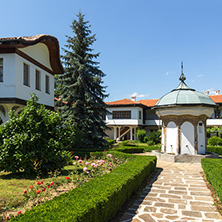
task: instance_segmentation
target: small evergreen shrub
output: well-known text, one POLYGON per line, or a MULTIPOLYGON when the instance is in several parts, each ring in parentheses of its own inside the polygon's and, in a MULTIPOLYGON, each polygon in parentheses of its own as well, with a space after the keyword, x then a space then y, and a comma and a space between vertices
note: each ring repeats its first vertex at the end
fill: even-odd
POLYGON ((208 144, 207 149, 207 151, 219 154, 220 155, 222 155, 222 146, 209 146, 208 144))
POLYGON ((119 152, 128 153, 143 153, 144 152, 144 148, 140 147, 125 146, 117 148, 114 149, 114 150, 119 152))
POLYGON ((152 150, 161 150, 161 145, 159 144, 160 145, 155 145, 149 146, 149 145, 146 147, 144 149, 145 152, 152 152, 152 150))
POLYGON ((146 135, 146 130, 142 129, 138 129, 140 130, 137 130, 137 134, 136 134, 138 139, 139 139, 140 142, 144 142, 144 139, 146 135))
POLYGON ((220 199, 221 202, 222 200, 222 188, 221 184, 222 172, 222 160, 220 159, 209 159, 203 158, 201 161, 202 167, 206 176, 206 177, 210 184, 211 183, 214 188, 215 191, 220 199))
POLYGON ((208 144, 212 146, 222 146, 222 138, 214 136, 212 137, 208 140, 208 144))

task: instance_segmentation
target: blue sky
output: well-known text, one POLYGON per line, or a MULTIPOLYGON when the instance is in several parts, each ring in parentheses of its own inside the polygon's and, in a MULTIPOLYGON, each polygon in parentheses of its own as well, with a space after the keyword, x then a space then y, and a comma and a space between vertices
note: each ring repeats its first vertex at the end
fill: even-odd
POLYGON ((104 79, 104 83, 107 87, 107 93, 110 94, 106 101, 112 101, 125 98, 129 98, 133 93, 137 93, 137 100, 142 99, 154 99, 159 98, 179 85, 180 68, 180 64, 183 59, 184 63, 184 72, 187 78, 186 82, 190 87, 202 92, 205 90, 210 90, 212 95, 216 89, 222 90, 222 1, 218 0, 211 1, 209 0, 154 0, 108 0, 104 1, 100 0, 65 0, 61 1, 57 0, 40 0, 36 1, 20 0, 9 0, 1 2, 1 9, 0 18, 1 24, 0 37, 22 36, 26 36, 38 34, 49 34, 58 38, 61 49, 66 43, 66 35, 72 36, 72 32, 70 26, 72 22, 79 10, 86 14, 86 20, 90 21, 92 32, 96 34, 97 40, 93 46, 96 52, 101 52, 100 57, 96 60, 100 62, 100 67, 107 75, 104 79))

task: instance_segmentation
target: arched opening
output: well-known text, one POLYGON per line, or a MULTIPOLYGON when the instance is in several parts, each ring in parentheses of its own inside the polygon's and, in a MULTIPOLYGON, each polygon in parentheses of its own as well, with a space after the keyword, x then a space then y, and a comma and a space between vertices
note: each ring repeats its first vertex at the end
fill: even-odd
POLYGON ((172 121, 170 122, 169 122, 166 128, 166 153, 172 153, 176 154, 177 152, 177 128, 176 124, 172 121))
POLYGON ((193 155, 195 154, 194 141, 194 127, 191 123, 186 121, 181 126, 181 154, 188 154, 193 155))

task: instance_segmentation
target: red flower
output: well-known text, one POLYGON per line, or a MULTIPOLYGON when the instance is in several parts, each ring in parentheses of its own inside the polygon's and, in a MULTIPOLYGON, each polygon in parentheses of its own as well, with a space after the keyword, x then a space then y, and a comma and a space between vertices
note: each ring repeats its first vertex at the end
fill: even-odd
POLYGON ((26 192, 27 194, 27 190, 26 189, 23 193, 25 194, 26 192))
POLYGON ((37 185, 41 185, 41 182, 37 182, 37 185))
POLYGON ((70 177, 67 176, 66 179, 69 180, 70 180, 70 177))
POLYGON ((44 187, 42 191, 45 191, 46 189, 44 187))
POLYGON ((41 191, 42 190, 37 190, 37 194, 39 194, 41 191))
POLYGON ((10 219, 8 215, 6 218, 6 220, 9 220, 10 219))
POLYGON ((31 185, 30 188, 31 189, 34 187, 31 185))
POLYGON ((50 185, 52 186, 54 183, 54 181, 52 181, 50 185))
POLYGON ((50 188, 50 185, 48 185, 48 188, 50 188))
POLYGON ((23 212, 19 211, 17 212, 17 216, 23 212))
POLYGON ((71 153, 74 153, 74 151, 71 151, 71 153))
POLYGON ((45 183, 43 182, 42 180, 41 184, 45 183))

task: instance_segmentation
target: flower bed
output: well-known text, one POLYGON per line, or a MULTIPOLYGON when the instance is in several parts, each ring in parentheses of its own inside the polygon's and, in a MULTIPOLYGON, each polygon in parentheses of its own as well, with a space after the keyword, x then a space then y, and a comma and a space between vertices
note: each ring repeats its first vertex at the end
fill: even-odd
MULTIPOLYGON (((66 193, 60 195, 51 200, 39 205, 28 211, 12 219, 11 221, 30 221, 28 222, 37 221, 69 221, 76 222, 74 221, 90 222, 101 221, 105 222, 110 220, 117 212, 124 203, 126 201, 130 198, 131 194, 137 190, 148 175, 155 169, 156 163, 156 157, 148 156, 134 156, 132 159, 105 175, 96 178, 66 193)), ((120 156, 132 156, 129 154, 123 154, 116 152, 109 152, 113 155, 120 156)), ((97 152, 95 156, 103 155, 97 152)))
MULTIPOLYGON (((79 156, 75 156, 75 160, 71 166, 66 166, 63 170, 61 175, 57 173, 52 177, 47 178, 39 180, 35 182, 28 186, 25 190, 21 192, 20 196, 22 196, 22 192, 25 198, 18 206, 17 212, 11 207, 5 206, 1 206, 1 212, 3 218, 9 217, 8 218, 12 217, 12 214, 17 215, 16 214, 24 213, 25 209, 29 209, 32 207, 42 203, 53 198, 78 186, 83 184, 88 181, 94 178, 102 175, 108 173, 125 162, 127 161, 126 157, 116 157, 111 154, 105 152, 99 155, 93 155, 90 159, 86 160, 82 160, 79 156), (11 216, 8 216, 10 212, 11 216)), ((22 178, 21 180, 22 184, 23 182, 22 178)))

